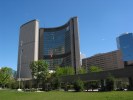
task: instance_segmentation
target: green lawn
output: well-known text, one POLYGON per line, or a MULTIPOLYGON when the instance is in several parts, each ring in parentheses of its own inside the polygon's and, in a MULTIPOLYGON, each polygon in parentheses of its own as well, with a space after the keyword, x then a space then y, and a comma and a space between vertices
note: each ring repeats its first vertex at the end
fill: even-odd
POLYGON ((117 92, 119 91, 113 92, 115 91, 111 92, 61 92, 57 91, 43 92, 19 92, 11 90, 0 90, 0 100, 133 100, 133 92, 128 91, 128 92, 126 91, 122 91, 117 92))

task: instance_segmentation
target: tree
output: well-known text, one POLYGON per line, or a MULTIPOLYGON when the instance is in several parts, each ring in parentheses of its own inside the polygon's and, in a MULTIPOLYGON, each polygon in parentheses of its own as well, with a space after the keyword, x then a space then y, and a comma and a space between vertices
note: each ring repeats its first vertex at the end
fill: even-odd
POLYGON ((81 67, 78 69, 78 74, 86 74, 87 72, 87 70, 85 68, 81 67))
POLYGON ((0 85, 3 85, 1 86, 5 88, 5 85, 9 83, 11 79, 12 75, 12 69, 8 67, 2 67, 0 70, 0 85))
POLYGON ((95 80, 91 80, 93 81, 89 81, 89 85, 92 90, 93 92, 93 90, 98 88, 99 86, 99 81, 95 80))
POLYGON ((32 73, 31 71, 33 79, 36 79, 37 81, 37 85, 39 88, 39 83, 42 81, 44 84, 45 80, 46 82, 49 77, 48 64, 46 61, 42 60, 37 60, 39 61, 33 61, 30 65, 30 69, 31 67, 32 73))
POLYGON ((61 81, 60 77, 63 76, 70 75, 74 75, 74 68, 70 66, 67 66, 63 67, 56 67, 55 72, 56 73, 52 74, 53 78, 52 80, 52 84, 54 89, 59 89, 61 86, 61 81))
MULTIPOLYGON (((98 88, 99 81, 94 80, 92 81, 91 81, 88 83, 90 88, 91 88, 93 92, 93 89, 98 88)), ((90 72, 92 73, 95 72, 99 72, 103 70, 99 67, 95 66, 91 66, 90 68, 90 72)))
POLYGON ((65 66, 67 67, 57 67, 55 71, 56 76, 61 76, 70 75, 74 75, 74 68, 69 66, 65 66))
POLYGON ((91 66, 90 68, 90 72, 99 72, 103 70, 99 67, 95 66, 91 66))
POLYGON ((80 92, 81 90, 82 92, 84 88, 84 84, 82 80, 79 79, 74 82, 74 87, 75 91, 80 92))
POLYGON ((115 79, 115 83, 116 87, 114 87, 118 90, 123 90, 128 88, 129 84, 130 83, 126 80, 121 78, 117 79, 119 78, 115 79))
MULTIPOLYGON (((18 87, 18 81, 13 78, 12 77, 6 85, 6 87, 13 89, 18 89, 19 85, 18 87)), ((21 87, 22 87, 22 86, 21 85, 21 87)))
POLYGON ((112 91, 114 88, 114 81, 115 79, 110 73, 106 79, 106 90, 108 91, 112 91))

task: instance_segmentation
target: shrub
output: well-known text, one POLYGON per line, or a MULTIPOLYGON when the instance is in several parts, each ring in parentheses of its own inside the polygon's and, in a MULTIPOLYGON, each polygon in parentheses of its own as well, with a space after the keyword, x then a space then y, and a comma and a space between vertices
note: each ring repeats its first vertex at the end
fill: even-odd
POLYGON ((52 84, 52 88, 55 89, 60 89, 61 86, 61 82, 59 77, 57 77, 53 79, 52 84))
POLYGON ((66 83, 63 88, 64 88, 64 91, 68 91, 69 89, 73 89, 73 84, 69 83, 66 83))
POLYGON ((82 80, 79 79, 74 82, 74 87, 75 91, 80 92, 78 91, 83 91, 84 87, 84 84, 82 80))
POLYGON ((107 91, 111 91, 114 90, 114 77, 110 75, 110 76, 107 77, 106 82, 106 89, 107 91))

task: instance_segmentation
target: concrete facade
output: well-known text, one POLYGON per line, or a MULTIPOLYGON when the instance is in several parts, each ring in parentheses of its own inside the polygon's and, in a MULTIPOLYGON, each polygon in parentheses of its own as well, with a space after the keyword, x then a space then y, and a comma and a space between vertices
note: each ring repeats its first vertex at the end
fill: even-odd
POLYGON ((31 73, 30 67, 29 66, 32 61, 37 61, 38 59, 38 47, 39 31, 39 22, 37 20, 33 20, 21 26, 20 29, 19 45, 18 56, 18 62, 17 77, 19 77, 19 71, 20 73, 20 77, 23 78, 32 78, 31 73))
POLYGON ((114 51, 106 53, 98 54, 91 57, 86 58, 82 60, 82 66, 86 68, 88 71, 89 72, 91 66, 95 66, 99 67, 104 71, 118 69, 124 68, 124 62, 122 60, 122 55, 120 50, 115 50, 117 51, 114 51))
POLYGON ((106 80, 109 76, 110 75, 111 75, 115 78, 128 78, 129 82, 129 90, 133 90, 133 66, 125 66, 125 68, 112 70, 108 71, 95 72, 91 73, 84 74, 74 75, 62 76, 61 79, 62 82, 67 83, 69 82, 72 83, 79 79, 81 79, 83 81, 87 81, 98 80, 105 81, 105 78, 106 80))
POLYGON ((75 74, 77 72, 78 68, 79 66, 80 68, 80 51, 79 47, 80 49, 79 44, 79 38, 78 25, 78 21, 77 17, 74 18, 70 20, 71 35, 71 46, 72 56, 71 54, 72 60, 72 66, 76 67, 74 68, 75 70, 75 74))
POLYGON ((31 73, 30 67, 29 66, 32 61, 36 61, 40 59, 43 59, 49 62, 49 70, 54 70, 56 66, 62 66, 60 67, 70 66, 74 67, 75 71, 75 75, 79 66, 80 68, 80 57, 79 38, 78 25, 78 21, 77 17, 73 17, 65 24, 61 26, 53 28, 39 28, 39 23, 37 20, 33 20, 26 23, 21 26, 20 29, 19 45, 18 54, 18 61, 17 74, 17 78, 25 79, 29 79, 32 78, 31 73), (44 52, 47 51, 48 51, 48 53, 44 52), (51 52, 52 50, 52 54, 51 56, 51 52), (51 47, 49 46, 54 45, 51 47), (60 49, 60 52, 56 52, 59 51, 60 49), (70 49, 70 50, 68 49, 69 47, 70 49), (59 61, 60 63, 60 64, 58 63, 59 61), (54 42, 51 42, 52 41, 54 42), (52 44, 49 44, 50 43, 52 44), (53 66, 50 66, 51 65, 53 66))

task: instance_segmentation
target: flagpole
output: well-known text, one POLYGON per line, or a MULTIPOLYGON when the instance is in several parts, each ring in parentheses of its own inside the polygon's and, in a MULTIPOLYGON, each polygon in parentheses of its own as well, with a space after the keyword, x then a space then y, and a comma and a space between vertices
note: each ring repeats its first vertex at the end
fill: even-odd
POLYGON ((20 88, 21 84, 20 85, 21 81, 20 74, 21 76, 20 72, 21 74, 21 60, 23 49, 22 50, 23 41, 21 41, 20 44, 20 57, 19 66, 20 64, 19 69, 19 81, 18 79, 19 83, 19 86, 18 91, 22 91, 21 86, 20 88))

